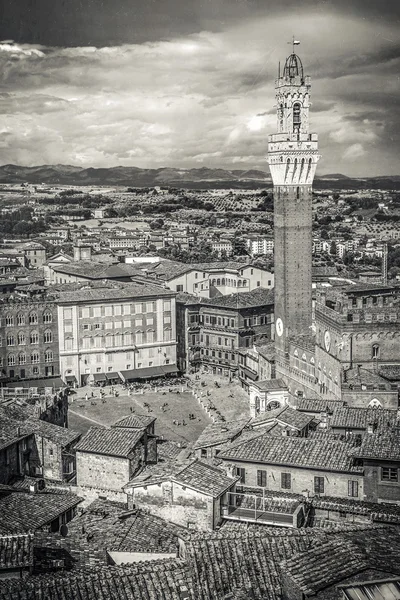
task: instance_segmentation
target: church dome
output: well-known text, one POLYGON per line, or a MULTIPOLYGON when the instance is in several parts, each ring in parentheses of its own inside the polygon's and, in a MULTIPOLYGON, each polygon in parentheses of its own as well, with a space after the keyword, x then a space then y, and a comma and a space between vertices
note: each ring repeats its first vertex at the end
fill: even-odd
POLYGON ((298 76, 303 80, 304 78, 303 70, 303 66, 301 60, 296 54, 292 53, 286 60, 283 72, 283 77, 286 78, 291 79, 298 76))

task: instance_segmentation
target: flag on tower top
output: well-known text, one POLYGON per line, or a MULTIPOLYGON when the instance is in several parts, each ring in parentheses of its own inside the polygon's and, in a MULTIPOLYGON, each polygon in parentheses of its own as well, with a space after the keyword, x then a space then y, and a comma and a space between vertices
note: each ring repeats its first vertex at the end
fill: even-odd
POLYGON ((300 41, 296 40, 293 40, 293 45, 300 45, 300 41))

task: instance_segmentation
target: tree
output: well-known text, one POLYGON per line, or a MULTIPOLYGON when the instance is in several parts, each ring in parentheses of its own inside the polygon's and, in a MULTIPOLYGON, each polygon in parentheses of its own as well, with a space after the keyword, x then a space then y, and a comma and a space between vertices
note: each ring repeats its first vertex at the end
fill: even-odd
POLYGON ((245 243, 244 239, 239 237, 235 237, 232 244, 232 254, 235 256, 241 256, 248 255, 248 250, 245 243))

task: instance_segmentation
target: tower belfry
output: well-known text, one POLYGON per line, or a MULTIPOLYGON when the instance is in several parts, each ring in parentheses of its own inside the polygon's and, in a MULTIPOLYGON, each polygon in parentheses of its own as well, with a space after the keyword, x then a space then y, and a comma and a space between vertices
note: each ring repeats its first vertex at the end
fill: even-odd
POLYGON ((293 51, 286 60, 283 71, 275 81, 277 116, 277 133, 269 135, 268 148, 268 162, 274 186, 274 243, 275 295, 275 335, 277 355, 277 367, 284 360, 290 338, 300 335, 310 335, 312 322, 312 277, 311 273, 312 253, 312 185, 319 156, 317 134, 309 133, 310 77, 304 75, 302 62, 294 51, 294 45, 300 43, 293 41, 293 51))

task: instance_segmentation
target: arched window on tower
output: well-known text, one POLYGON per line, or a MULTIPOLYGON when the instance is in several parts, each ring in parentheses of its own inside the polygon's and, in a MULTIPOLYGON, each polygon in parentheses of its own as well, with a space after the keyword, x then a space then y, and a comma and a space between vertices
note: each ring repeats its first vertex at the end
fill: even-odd
POLYGON ((301 104, 296 102, 293 106, 293 129, 294 133, 298 133, 300 131, 301 119, 301 104))

